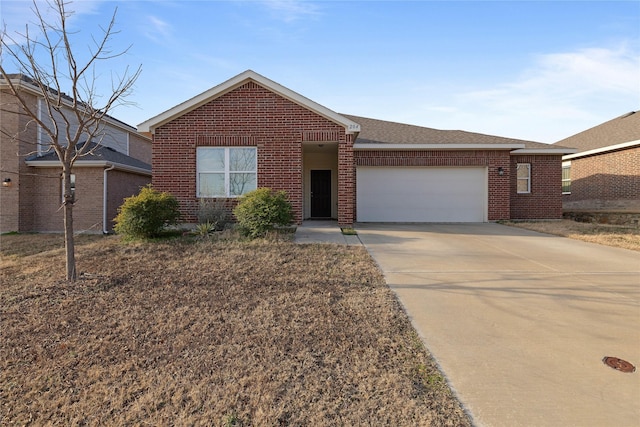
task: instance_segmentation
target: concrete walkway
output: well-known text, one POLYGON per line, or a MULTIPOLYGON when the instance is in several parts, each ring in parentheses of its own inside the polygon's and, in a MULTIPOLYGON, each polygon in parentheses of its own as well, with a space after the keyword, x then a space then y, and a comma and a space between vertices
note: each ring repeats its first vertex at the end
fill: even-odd
POLYGON ((329 243, 345 245, 360 245, 362 244, 357 235, 343 235, 341 229, 336 221, 311 220, 309 221, 304 221, 302 225, 298 226, 296 231, 295 238, 295 243, 329 243))
POLYGON ((360 224, 356 226, 360 239, 382 269, 388 284, 400 298, 418 332, 446 375, 451 385, 477 426, 527 426, 640 427, 640 372, 624 373, 605 365, 602 360, 606 356, 618 357, 638 366, 640 362, 640 254, 633 251, 602 246, 495 224, 360 224))

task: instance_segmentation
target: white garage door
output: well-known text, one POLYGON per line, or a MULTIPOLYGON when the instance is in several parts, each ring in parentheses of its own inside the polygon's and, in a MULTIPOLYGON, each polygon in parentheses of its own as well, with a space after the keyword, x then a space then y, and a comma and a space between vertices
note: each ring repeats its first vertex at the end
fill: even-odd
POLYGON ((488 189, 486 168, 412 167, 358 167, 357 172, 357 221, 362 222, 482 222, 486 221, 488 189))

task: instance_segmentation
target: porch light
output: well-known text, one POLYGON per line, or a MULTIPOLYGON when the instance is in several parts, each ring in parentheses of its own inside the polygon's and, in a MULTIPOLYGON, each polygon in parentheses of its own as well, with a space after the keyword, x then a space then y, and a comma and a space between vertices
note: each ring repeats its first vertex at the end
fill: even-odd
POLYGON ((497 171, 499 176, 503 176, 504 175, 504 171, 503 167, 498 167, 497 171))
POLYGON ((10 178, 5 178, 2 183, 2 186, 5 187, 10 187, 12 185, 11 180, 10 178))

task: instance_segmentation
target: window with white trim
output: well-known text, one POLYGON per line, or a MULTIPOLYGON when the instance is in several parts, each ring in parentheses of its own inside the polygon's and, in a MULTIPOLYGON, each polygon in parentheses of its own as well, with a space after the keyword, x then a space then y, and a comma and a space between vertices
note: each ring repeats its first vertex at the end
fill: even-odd
POLYGON ((531 164, 527 163, 517 163, 517 193, 524 194, 531 193, 531 164))
POLYGON ((562 194, 571 194, 571 162, 567 162, 562 164, 562 194))
POLYGON ((198 147, 196 153, 197 159, 197 197, 238 197, 257 188, 257 147, 198 147))

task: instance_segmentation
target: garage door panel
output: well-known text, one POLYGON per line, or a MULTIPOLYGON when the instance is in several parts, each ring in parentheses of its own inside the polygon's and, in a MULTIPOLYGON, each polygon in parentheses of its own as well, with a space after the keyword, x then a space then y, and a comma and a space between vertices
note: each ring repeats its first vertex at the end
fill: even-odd
POLYGON ((482 222, 486 220, 487 193, 486 168, 436 168, 432 167, 422 168, 365 167, 357 169, 357 214, 359 222, 482 222))

